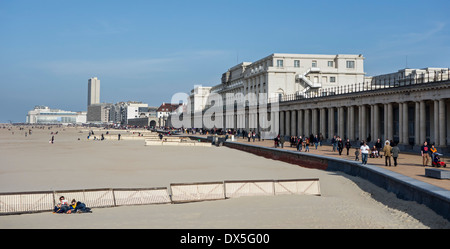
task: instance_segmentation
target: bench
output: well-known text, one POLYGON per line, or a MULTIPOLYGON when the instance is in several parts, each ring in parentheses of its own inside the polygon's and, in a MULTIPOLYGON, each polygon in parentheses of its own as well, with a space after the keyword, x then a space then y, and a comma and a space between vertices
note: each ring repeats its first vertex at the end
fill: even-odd
POLYGON ((449 170, 445 170, 433 168, 426 168, 425 170, 425 174, 427 177, 431 177, 439 179, 450 179, 450 172, 449 170))

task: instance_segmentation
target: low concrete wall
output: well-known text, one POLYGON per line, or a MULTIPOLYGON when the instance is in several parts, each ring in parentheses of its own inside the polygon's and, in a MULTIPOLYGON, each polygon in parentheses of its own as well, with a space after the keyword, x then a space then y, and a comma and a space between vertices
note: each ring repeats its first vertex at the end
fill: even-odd
POLYGON ((330 171, 340 171, 353 176, 357 176, 367 180, 376 185, 387 190, 389 192, 395 193, 398 198, 423 204, 433 210, 438 214, 449 220, 450 220, 450 191, 441 188, 382 168, 371 165, 362 165, 361 163, 337 158, 292 151, 255 145, 232 142, 224 142, 224 146, 235 149, 241 150, 271 159, 278 160, 308 168, 312 168, 330 171))

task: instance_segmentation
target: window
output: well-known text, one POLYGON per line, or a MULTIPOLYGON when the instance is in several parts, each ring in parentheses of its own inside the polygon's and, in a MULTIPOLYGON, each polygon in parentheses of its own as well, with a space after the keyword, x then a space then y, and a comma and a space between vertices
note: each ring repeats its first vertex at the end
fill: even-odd
POLYGON ((355 61, 347 61, 346 63, 346 67, 349 68, 355 68, 355 61))
POLYGON ((330 78, 330 83, 335 83, 336 81, 336 77, 332 76, 330 78))
POLYGON ((312 67, 317 67, 317 61, 313 60, 315 61, 312 61, 312 67))
POLYGON ((300 60, 294 60, 294 67, 300 67, 300 60))
POLYGON ((334 62, 332 61, 328 61, 328 67, 334 67, 334 62))
POLYGON ((277 60, 277 67, 283 67, 283 60, 277 60))

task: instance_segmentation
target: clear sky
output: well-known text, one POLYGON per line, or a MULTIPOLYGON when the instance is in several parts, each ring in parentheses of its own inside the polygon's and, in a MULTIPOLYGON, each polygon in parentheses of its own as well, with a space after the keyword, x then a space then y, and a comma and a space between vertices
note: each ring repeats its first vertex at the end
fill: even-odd
POLYGON ((274 53, 331 54, 363 54, 365 58, 365 71, 369 76, 394 72, 407 66, 411 68, 438 67, 450 67, 450 0, 415 1, 391 0, 368 1, 364 0, 314 1, 225 0, 141 1, 116 1, 112 0, 94 1, 0 0, 0 122, 24 122, 28 111, 39 105, 71 111, 87 111, 87 79, 96 76, 101 80, 101 102, 115 103, 121 101, 141 101, 157 107, 163 102, 170 102, 172 95, 178 92, 188 93, 195 85, 211 86, 220 83, 221 75, 229 68, 243 61, 252 62, 274 53))

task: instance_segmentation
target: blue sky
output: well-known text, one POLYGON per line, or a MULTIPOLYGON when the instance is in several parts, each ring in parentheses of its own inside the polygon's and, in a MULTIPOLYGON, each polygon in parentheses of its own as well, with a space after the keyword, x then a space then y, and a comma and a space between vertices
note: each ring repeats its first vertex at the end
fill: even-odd
POLYGON ((231 67, 243 61, 254 61, 274 53, 333 54, 363 54, 365 58, 365 72, 370 75, 394 72, 406 66, 406 56, 409 68, 440 67, 450 67, 450 0, 414 1, 367 1, 363 0, 355 1, 284 1, 244 0, 176 1, 50 1, 0 0, 0 106, 0 122, 24 122, 27 112, 38 104, 71 111, 87 111, 87 79, 96 76, 101 80, 101 102, 140 101, 157 107, 163 102, 169 102, 174 93, 187 92, 195 85, 214 85, 220 82, 221 74, 231 67))

